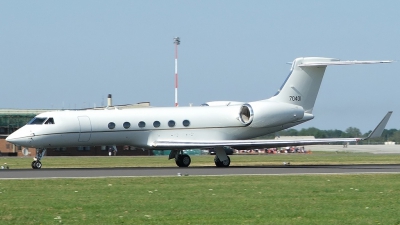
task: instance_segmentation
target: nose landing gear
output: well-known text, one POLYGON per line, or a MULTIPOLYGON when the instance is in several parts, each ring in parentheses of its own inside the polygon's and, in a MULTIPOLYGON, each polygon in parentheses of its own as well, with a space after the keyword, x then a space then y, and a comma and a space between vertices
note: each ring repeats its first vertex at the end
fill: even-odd
POLYGON ((43 158, 46 151, 46 149, 38 148, 36 150, 36 157, 35 157, 33 162, 31 163, 32 169, 40 169, 42 168, 42 164, 40 160, 43 158))

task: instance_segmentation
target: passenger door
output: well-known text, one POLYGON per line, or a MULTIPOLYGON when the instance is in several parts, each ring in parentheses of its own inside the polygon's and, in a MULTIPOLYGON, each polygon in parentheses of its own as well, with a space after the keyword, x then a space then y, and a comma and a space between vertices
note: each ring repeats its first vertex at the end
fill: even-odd
POLYGON ((87 116, 78 116, 78 118, 80 126, 80 132, 79 139, 78 141, 82 142, 86 142, 90 140, 91 136, 92 128, 90 118, 87 116))

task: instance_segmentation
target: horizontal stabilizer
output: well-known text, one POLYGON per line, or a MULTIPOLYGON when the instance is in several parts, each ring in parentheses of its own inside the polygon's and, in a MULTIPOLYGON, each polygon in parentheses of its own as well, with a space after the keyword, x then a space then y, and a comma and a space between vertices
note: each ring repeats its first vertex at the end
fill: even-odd
POLYGON ((299 65, 300 67, 319 66, 339 65, 345 65, 364 64, 374 64, 386 63, 390 63, 394 62, 390 60, 380 61, 356 61, 358 60, 352 61, 342 61, 338 60, 339 61, 316 62, 306 62, 299 65))

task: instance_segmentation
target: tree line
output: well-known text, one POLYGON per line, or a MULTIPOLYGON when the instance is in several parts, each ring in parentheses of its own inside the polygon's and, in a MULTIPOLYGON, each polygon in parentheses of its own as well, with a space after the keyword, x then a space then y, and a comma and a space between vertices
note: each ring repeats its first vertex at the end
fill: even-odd
MULTIPOLYGON (((287 129, 276 133, 267 135, 260 137, 260 139, 274 138, 277 136, 313 136, 316 138, 347 138, 362 137, 366 137, 372 132, 371 130, 363 134, 361 132, 358 128, 354 127, 348 127, 345 131, 334 129, 336 130, 321 130, 314 127, 304 128, 300 130, 292 129, 287 129)), ((400 143, 400 130, 394 129, 384 129, 383 133, 382 133, 381 137, 374 138, 369 141, 371 142, 385 142, 390 141, 400 143)))

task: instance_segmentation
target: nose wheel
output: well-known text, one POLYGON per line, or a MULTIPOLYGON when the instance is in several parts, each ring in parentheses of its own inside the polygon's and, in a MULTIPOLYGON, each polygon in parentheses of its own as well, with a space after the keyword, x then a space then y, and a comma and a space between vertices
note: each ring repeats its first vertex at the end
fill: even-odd
POLYGON ((35 160, 37 161, 34 161, 31 163, 32 169, 41 169, 42 168, 42 164, 39 160, 35 160))

